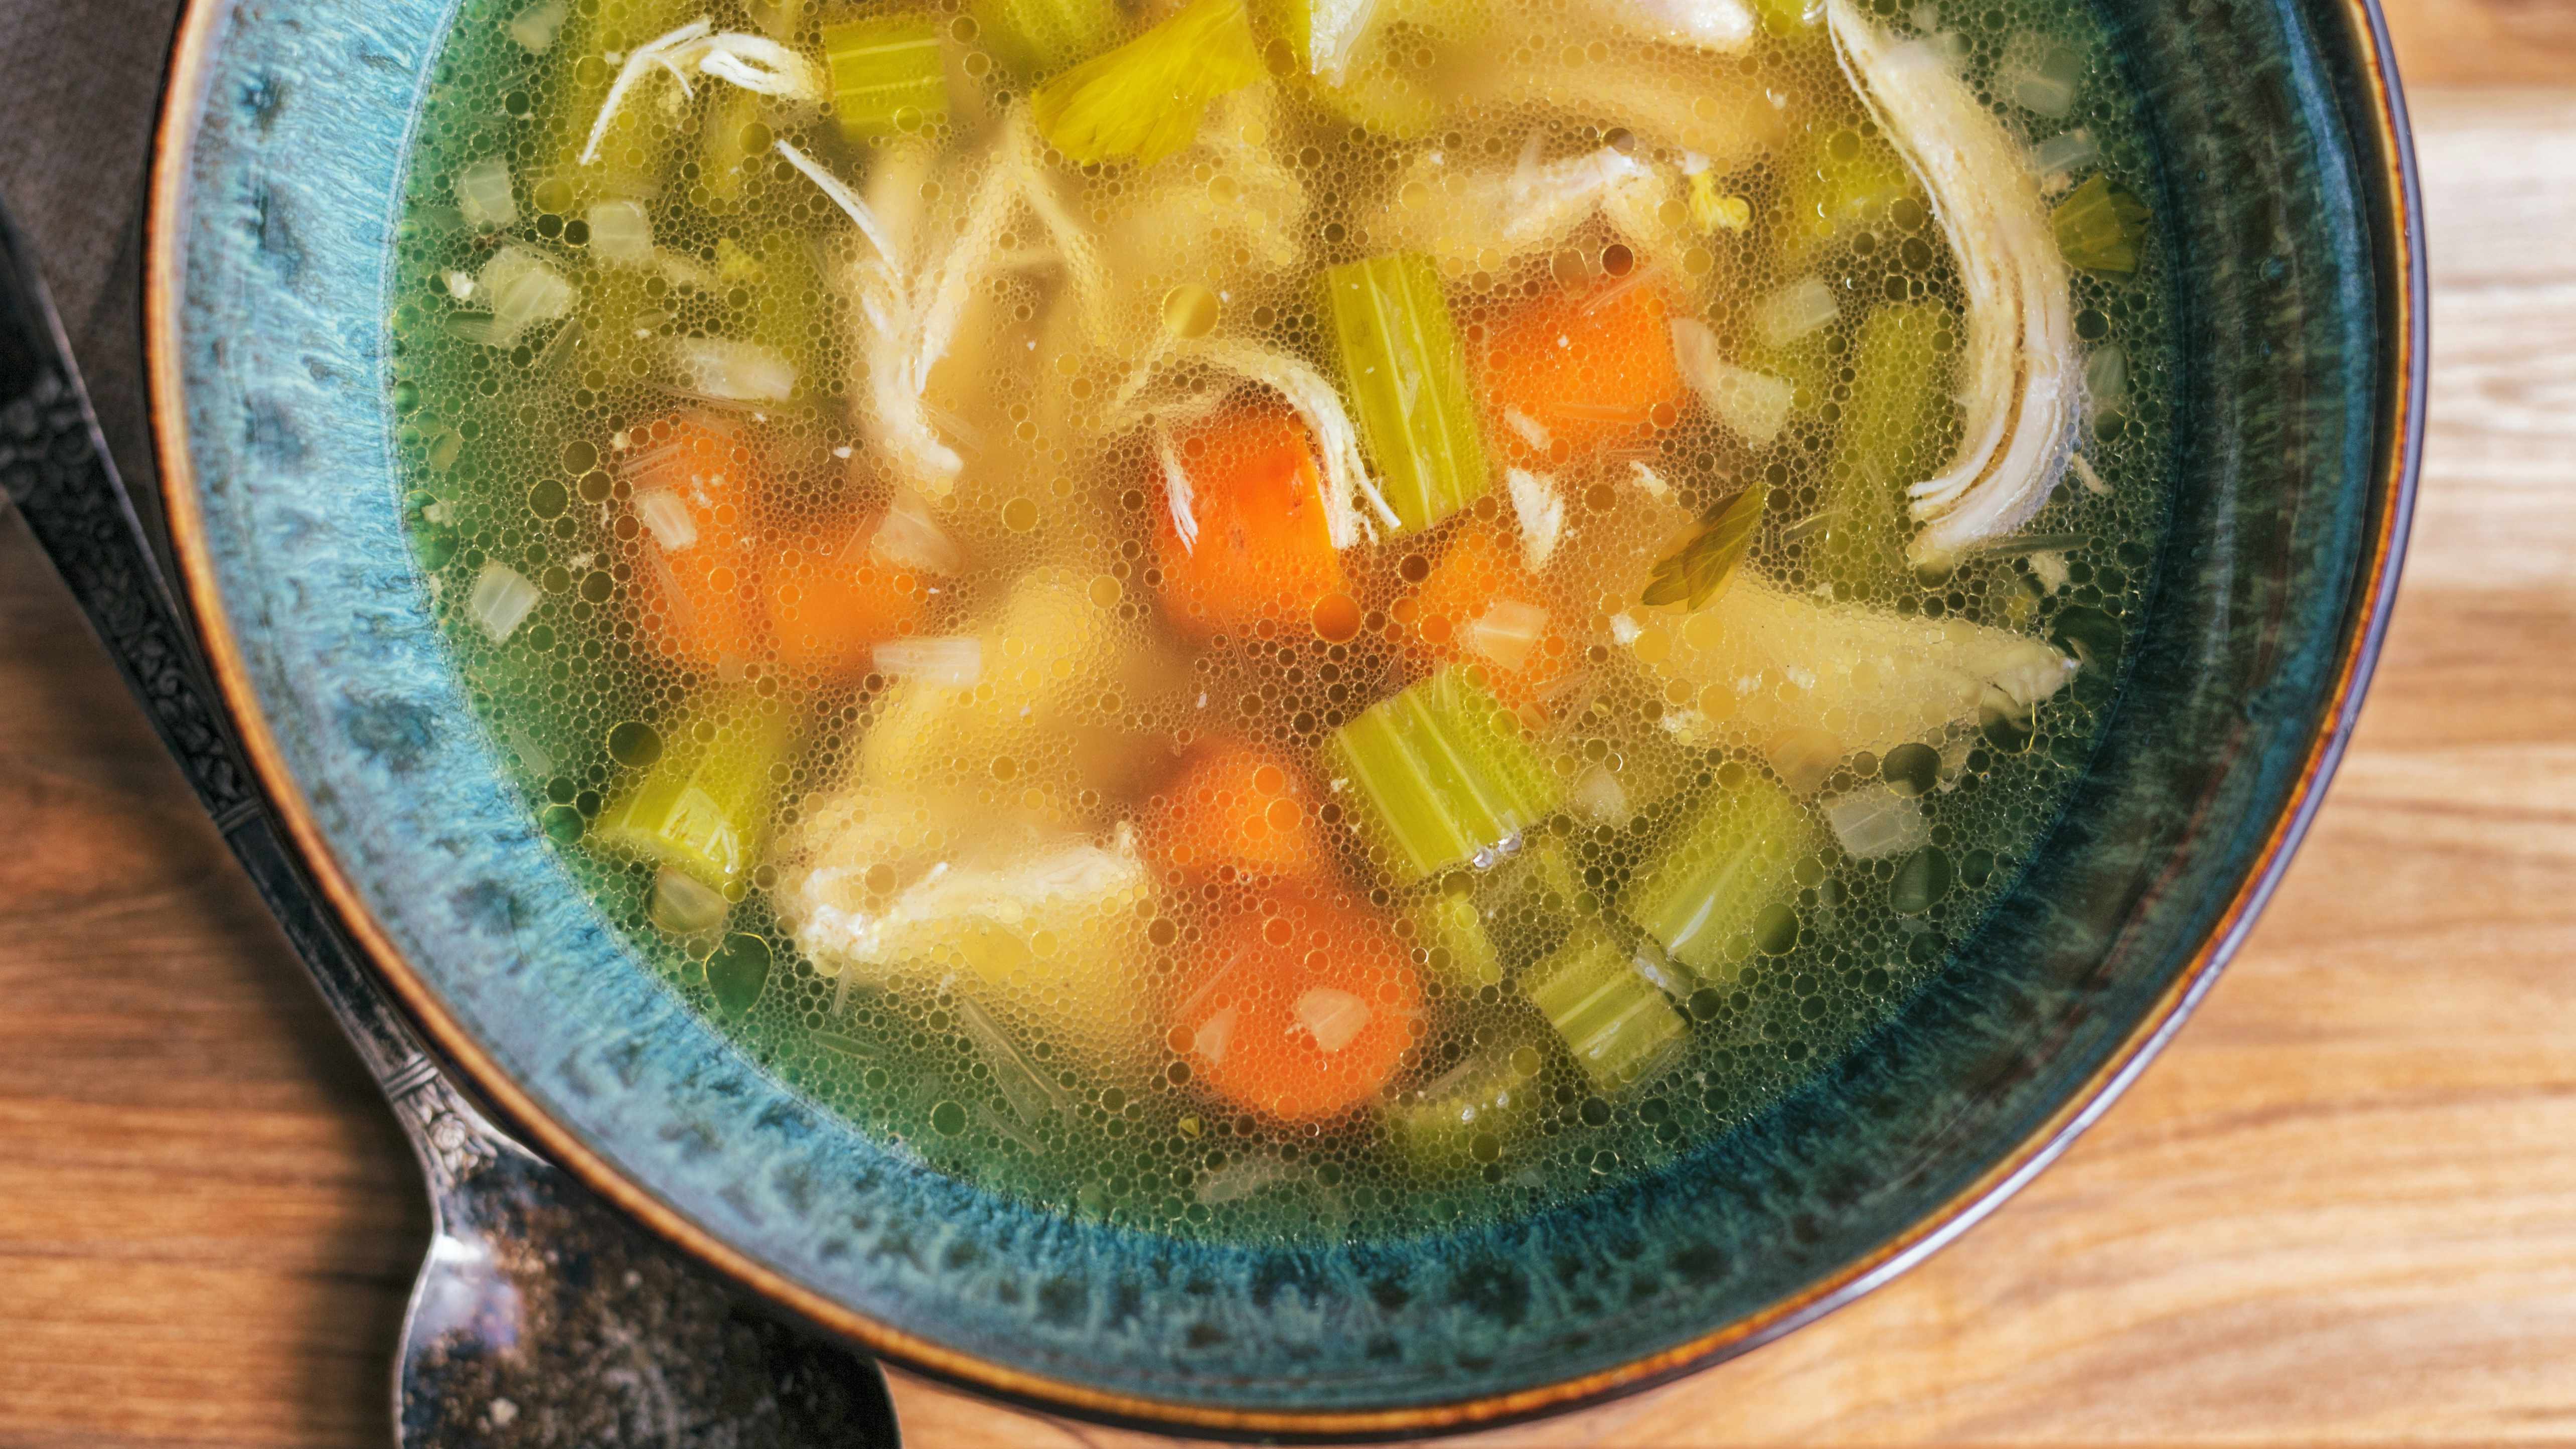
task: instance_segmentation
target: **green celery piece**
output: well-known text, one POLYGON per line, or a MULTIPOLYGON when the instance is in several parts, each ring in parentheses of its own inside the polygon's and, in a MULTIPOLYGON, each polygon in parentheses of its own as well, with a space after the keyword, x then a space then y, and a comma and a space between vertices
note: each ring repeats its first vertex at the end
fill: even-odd
POLYGON ((2051 223, 2062 253, 2070 265, 2092 272, 2126 274, 2136 271, 2149 217, 2148 209, 2136 196, 2114 186, 2099 172, 2070 193, 2052 212, 2051 223))
POLYGON ((1484 494, 1490 484, 1480 425, 1471 397, 1464 354, 1433 262, 1420 254, 1393 254, 1335 266, 1324 273, 1324 309, 1363 440, 1380 471, 1382 490, 1398 518, 1397 534, 1427 530, 1484 494))
POLYGON ((1840 598, 1888 600, 1914 587, 1914 572, 1904 553, 1911 530, 1906 489, 1940 469, 1958 427, 1952 382, 1960 325, 1946 306, 1934 301, 1884 303, 1867 315, 1854 350, 1853 376, 1826 476, 1826 532, 1812 546, 1816 570, 1840 598))
POLYGON ((1664 852, 1636 878, 1621 900, 1621 911, 1706 986, 1731 978, 1731 958, 1741 960, 1755 917, 1792 887, 1794 865, 1814 847, 1815 829, 1805 810, 1775 782, 1748 775, 1733 784, 1722 780, 1680 825, 1664 852))
POLYGON ((1503 964, 1472 894, 1436 888, 1413 912, 1417 943, 1423 949, 1431 975, 1451 988, 1471 992, 1485 986, 1501 984, 1505 975, 1503 964))
POLYGON ((1147 166, 1191 143, 1209 102, 1262 78, 1266 71, 1241 0, 1195 0, 1189 6, 1119 48, 1085 62, 1037 87, 1032 110, 1041 135, 1070 161, 1084 165, 1131 160, 1147 166))
POLYGON ((919 130, 944 122, 950 112, 937 18, 926 14, 900 14, 871 17, 822 26, 822 38, 829 70, 832 107, 844 136, 854 142, 919 130))
POLYGON ((1400 884, 1412 884, 1506 842, 1553 811, 1560 800, 1559 783, 1521 734, 1512 716, 1459 665, 1375 705, 1331 735, 1326 744, 1327 763, 1336 776, 1351 783, 1363 828, 1385 852, 1387 869, 1400 884))
POLYGON ((1457 1172, 1496 1161, 1533 1125, 1544 1058, 1535 1045, 1517 1033, 1480 1048, 1432 1082, 1397 1097, 1386 1109, 1386 1126, 1397 1149, 1419 1169, 1435 1173, 1457 1172))
POLYGON ((646 860, 684 873, 715 890, 733 895, 755 866, 766 841, 775 777, 794 744, 794 724, 785 711, 744 691, 733 692, 696 714, 682 729, 666 733, 664 753, 631 788, 609 804, 587 837, 597 848, 616 856, 646 860))
POLYGON ((1598 925, 1586 922, 1548 959, 1540 964, 1524 987, 1529 999, 1548 1019, 1592 1081, 1605 1092, 1619 1089, 1644 1077, 1685 1033, 1686 1023, 1662 992, 1635 969, 1629 954, 1598 925))
POLYGON ((1041 80, 1101 55, 1117 44, 1126 24, 1114 0, 977 0, 973 12, 985 43, 1004 64, 1025 80, 1041 80))

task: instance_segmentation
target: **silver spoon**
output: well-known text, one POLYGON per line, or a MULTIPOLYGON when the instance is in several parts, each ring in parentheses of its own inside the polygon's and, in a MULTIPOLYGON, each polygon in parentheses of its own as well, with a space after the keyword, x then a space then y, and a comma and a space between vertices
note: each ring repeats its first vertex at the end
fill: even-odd
POLYGON ((649 1445, 741 1449, 818 1445, 895 1449, 898 1430, 879 1369, 861 1350, 812 1336, 760 1314, 495 1127, 441 1072, 316 897, 268 808, 199 664, 194 644, 107 451, 60 325, 24 239, 0 208, 0 494, 24 516, 296 949, 326 1001, 393 1107, 423 1167, 433 1211, 433 1237, 410 1300, 394 1384, 394 1431, 404 1448, 649 1445))

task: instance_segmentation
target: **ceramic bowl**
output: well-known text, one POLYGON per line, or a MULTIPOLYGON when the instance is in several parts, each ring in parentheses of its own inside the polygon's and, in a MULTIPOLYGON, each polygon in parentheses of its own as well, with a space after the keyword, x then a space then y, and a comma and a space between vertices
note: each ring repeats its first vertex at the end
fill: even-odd
POLYGON ((405 150, 454 0, 196 0, 184 23, 166 102, 150 221, 148 335, 166 497, 203 637, 265 778, 336 907, 432 1038, 532 1142, 676 1243, 786 1307, 927 1373, 1076 1414, 1232 1435, 1417 1435, 1553 1411, 1667 1379, 1784 1334, 1881 1283, 1967 1228, 2096 1118, 2180 1024, 2247 930, 2313 811, 2354 716, 2394 588, 2421 428, 2424 276, 2401 104, 2378 17, 2355 0, 2102 0, 2118 64, 2144 97, 2163 172, 2153 208, 2178 275, 2187 381, 2175 417, 2179 486, 2147 624, 2100 747, 2029 874, 1900 1016, 1766 1116, 1663 1167, 1565 1206, 1449 1234, 1293 1248, 1195 1243, 1053 1215, 977 1192, 877 1143, 768 1078, 630 957, 539 836, 452 673, 402 530, 388 398, 389 253, 405 150))

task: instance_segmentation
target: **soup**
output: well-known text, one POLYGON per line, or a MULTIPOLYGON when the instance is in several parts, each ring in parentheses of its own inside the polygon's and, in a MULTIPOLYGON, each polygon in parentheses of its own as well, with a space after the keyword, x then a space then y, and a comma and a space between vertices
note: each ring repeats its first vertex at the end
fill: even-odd
POLYGON ((391 378, 414 549, 474 700, 543 834, 644 961, 777 1077, 942 1171, 1063 1211, 1181 1233, 1280 1237, 1409 1230, 1539 1206, 1675 1159, 1764 1109, 1889 1020, 2032 862, 2113 705, 2165 506, 2171 316, 2145 206, 2151 162, 2096 23, 2063 3, 1896 7, 1786 0, 1262 0, 671 4, 658 0, 469 0, 427 96, 399 232, 391 378))

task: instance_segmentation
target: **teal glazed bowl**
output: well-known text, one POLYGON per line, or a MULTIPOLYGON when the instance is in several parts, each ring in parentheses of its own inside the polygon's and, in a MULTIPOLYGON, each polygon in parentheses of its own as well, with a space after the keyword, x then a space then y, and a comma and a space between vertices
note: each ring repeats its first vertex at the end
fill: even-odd
POLYGON ((2179 480, 2150 610, 2098 751, 2027 875, 1895 1021, 1757 1120, 1648 1174, 1560 1207, 1444 1234, 1299 1247, 1193 1242, 1053 1215, 968 1188, 825 1113, 769 1077, 640 966, 551 853, 473 716, 403 534, 388 388, 389 264, 405 154, 456 0, 194 0, 173 58, 151 203, 147 320, 161 477, 199 629, 261 772, 333 905, 432 1039, 531 1142, 670 1240, 781 1306, 923 1372, 1058 1412, 1224 1436, 1420 1436, 1557 1411, 1669 1379, 1792 1331, 1924 1259, 2043 1167, 2145 1067, 2240 943, 2314 811, 2350 728, 2389 612, 2418 459, 2425 350, 2423 256, 2402 104, 2379 17, 2361 0, 2098 0, 2162 160, 2154 211, 2179 282, 2184 385, 2172 464, 2179 480))

